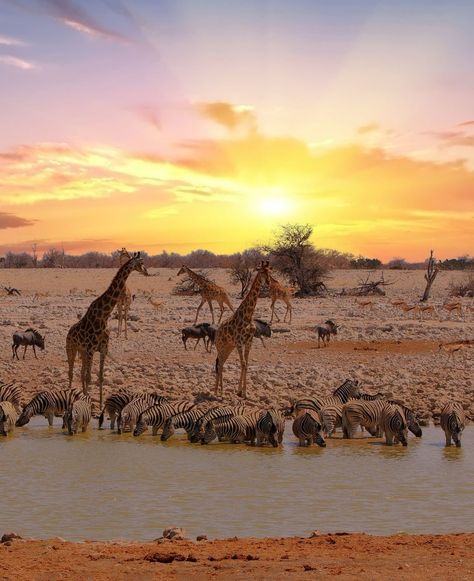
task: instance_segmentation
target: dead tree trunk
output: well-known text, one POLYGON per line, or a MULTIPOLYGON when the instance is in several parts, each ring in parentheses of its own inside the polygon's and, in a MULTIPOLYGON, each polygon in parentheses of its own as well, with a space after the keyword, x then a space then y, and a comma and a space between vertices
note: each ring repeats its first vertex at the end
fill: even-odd
POLYGON ((436 260, 433 256, 433 250, 431 250, 430 255, 427 266, 427 271, 424 276, 427 283, 425 289, 423 296, 419 302, 424 302, 428 300, 432 284, 433 284, 439 271, 439 267, 436 260))

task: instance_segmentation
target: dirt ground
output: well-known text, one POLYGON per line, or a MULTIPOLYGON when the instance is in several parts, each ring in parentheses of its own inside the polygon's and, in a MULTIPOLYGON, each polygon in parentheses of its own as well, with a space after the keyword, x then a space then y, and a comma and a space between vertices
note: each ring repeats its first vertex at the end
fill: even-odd
MULTIPOLYGON (((360 379, 366 391, 381 391, 402 399, 417 410, 426 423, 439 413, 442 402, 449 397, 458 400, 474 415, 473 348, 468 346, 451 356, 439 348, 439 343, 474 339, 473 298, 464 298, 462 315, 448 313, 442 306, 448 296, 449 284, 467 276, 460 272, 441 272, 433 287, 431 303, 436 311, 424 315, 423 320, 391 304, 398 298, 411 305, 418 301, 424 289, 423 271, 395 271, 384 276, 394 284, 386 287, 387 297, 371 298, 372 304, 362 306, 360 298, 330 296, 326 298, 293 299, 293 324, 273 322, 273 337, 266 340, 266 349, 258 339, 253 342, 248 375, 248 395, 250 404, 284 406, 295 397, 328 394, 348 377, 360 379), (340 325, 338 335, 327 348, 318 349, 314 326, 330 318, 340 325)), ((0 286, 12 286, 21 290, 21 296, 0 296, 0 380, 15 381, 23 387, 25 400, 41 389, 61 389, 67 387, 65 340, 68 329, 86 310, 91 301, 106 289, 115 273, 114 269, 78 270, 28 270, 0 269, 0 286), (29 348, 24 361, 12 361, 11 340, 13 332, 35 326, 45 335, 46 349, 35 359, 29 348)), ((117 320, 111 317, 110 357, 106 363, 105 395, 118 387, 160 390, 173 399, 204 398, 213 400, 215 351, 207 353, 201 343, 194 352, 191 340, 185 352, 181 340, 181 328, 193 323, 199 296, 179 297, 170 293, 179 279, 175 270, 158 269, 148 278, 132 273, 128 283, 135 296, 131 311, 128 339, 116 336, 117 320)), ((235 352, 227 362, 224 370, 225 402, 235 403, 239 369, 238 357, 235 352)), ((356 271, 335 271, 328 283, 329 288, 336 291, 357 285, 362 275, 356 271)), ((210 270, 211 277, 227 288, 234 306, 239 304, 237 287, 231 285, 226 270, 210 270)), ((254 316, 267 320, 271 317, 269 299, 260 299, 254 316)), ((200 321, 211 321, 207 306, 202 309, 200 321)), ((79 362, 75 362, 75 385, 79 385, 79 362)), ((93 382, 97 377, 98 355, 95 356, 93 382)), ((93 398, 98 401, 97 387, 93 386, 93 398)), ((282 316, 285 308, 279 304, 277 312, 282 316)))
POLYGON ((365 579, 397 579, 410 581, 427 579, 456 580, 472 579, 474 575, 474 534, 369 536, 364 534, 335 534, 321 535, 308 539, 294 537, 277 539, 233 539, 195 542, 181 541, 151 542, 147 543, 95 542, 72 543, 57 539, 37 541, 14 540, 9 543, 0 545, 0 578, 7 580, 28 579, 49 581, 89 579, 96 581, 108 579, 239 579, 323 579, 335 577, 342 580, 365 579))

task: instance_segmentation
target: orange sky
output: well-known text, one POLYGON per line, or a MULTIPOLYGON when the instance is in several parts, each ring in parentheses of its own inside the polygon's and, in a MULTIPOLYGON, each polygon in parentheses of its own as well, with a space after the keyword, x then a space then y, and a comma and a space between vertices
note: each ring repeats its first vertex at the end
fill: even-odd
POLYGON ((427 13, 402 1, 398 7, 367 0, 347 11, 318 2, 278 2, 280 11, 263 10, 248 2, 223 6, 204 0, 199 11, 189 2, 164 3, 166 10, 149 1, 98 3, 93 12, 89 3, 45 0, 40 11, 38 2, 8 3, 0 10, 0 73, 4 90, 0 100, 3 113, 0 141, 0 251, 63 246, 71 254, 94 250, 110 251, 123 246, 157 253, 164 249, 183 253, 198 248, 231 253, 267 240, 278 224, 292 222, 315 224, 315 245, 388 260, 396 255, 412 260, 424 259, 432 247, 440 259, 472 253, 474 205, 474 73, 469 59, 474 53, 474 41, 466 23, 474 21, 474 8, 464 1, 427 13))

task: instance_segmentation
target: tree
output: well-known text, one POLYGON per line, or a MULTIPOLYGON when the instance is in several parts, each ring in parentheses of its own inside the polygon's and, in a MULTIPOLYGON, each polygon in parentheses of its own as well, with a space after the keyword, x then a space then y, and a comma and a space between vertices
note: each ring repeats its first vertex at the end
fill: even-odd
POLYGON ((432 284, 433 284, 435 280, 440 269, 439 265, 433 255, 433 250, 430 251, 430 256, 427 261, 427 271, 424 276, 427 284, 426 285, 424 293, 420 301, 424 302, 428 300, 432 284))
POLYGON ((297 287, 296 296, 306 296, 320 294, 325 288, 323 280, 330 270, 328 257, 316 250, 309 240, 313 232, 313 226, 309 224, 287 224, 280 226, 274 237, 273 242, 262 246, 262 250, 268 253, 272 259, 272 265, 289 279, 291 284, 297 287))
POLYGON ((43 268, 55 268, 61 264, 62 254, 60 251, 55 248, 51 248, 51 249, 47 251, 43 254, 42 263, 43 268))

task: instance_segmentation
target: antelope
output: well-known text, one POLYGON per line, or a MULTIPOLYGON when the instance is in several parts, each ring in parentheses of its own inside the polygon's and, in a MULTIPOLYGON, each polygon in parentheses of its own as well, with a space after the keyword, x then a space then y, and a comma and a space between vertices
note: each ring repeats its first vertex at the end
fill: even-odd
POLYGON ((448 355, 448 359, 447 357, 448 362, 451 358, 454 358, 454 354, 463 350, 470 345, 462 342, 456 342, 454 343, 445 343, 447 344, 440 343, 439 346, 439 351, 445 351, 448 355))
POLYGON ((460 301, 453 303, 446 303, 442 305, 442 308, 448 311, 449 315, 448 316, 449 319, 451 312, 456 311, 457 311, 460 316, 462 316, 462 305, 460 301))
POLYGON ((364 300, 362 301, 356 301, 356 302, 359 306, 363 308, 368 307, 371 309, 369 310, 373 310, 374 302, 371 300, 364 300))

